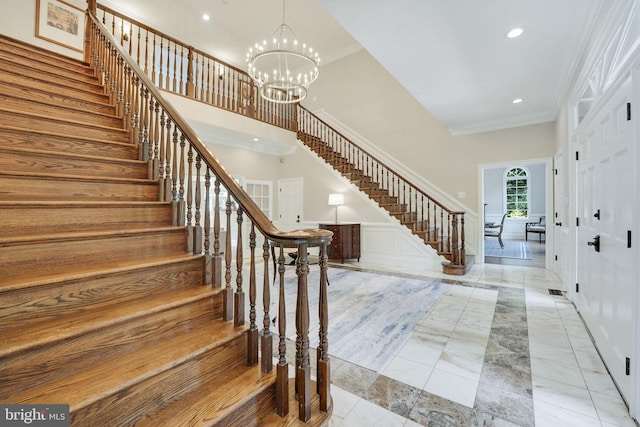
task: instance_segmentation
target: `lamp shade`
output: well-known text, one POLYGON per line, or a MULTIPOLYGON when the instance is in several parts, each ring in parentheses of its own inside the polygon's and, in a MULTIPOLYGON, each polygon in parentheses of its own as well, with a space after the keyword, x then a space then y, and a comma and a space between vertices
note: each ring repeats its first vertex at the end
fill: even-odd
POLYGON ((337 206, 344 205, 344 195, 340 193, 331 193, 333 194, 329 194, 328 201, 328 205, 333 206, 337 206))

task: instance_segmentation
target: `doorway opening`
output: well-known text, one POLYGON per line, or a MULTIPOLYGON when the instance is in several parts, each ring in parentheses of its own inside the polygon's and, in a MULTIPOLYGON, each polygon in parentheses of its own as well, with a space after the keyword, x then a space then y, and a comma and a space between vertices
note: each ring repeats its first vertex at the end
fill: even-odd
POLYGON ((536 159, 480 166, 481 183, 480 198, 482 217, 481 237, 482 259, 484 263, 540 268, 545 268, 549 265, 551 241, 548 212, 551 206, 549 198, 553 192, 549 191, 551 167, 551 159, 536 159))

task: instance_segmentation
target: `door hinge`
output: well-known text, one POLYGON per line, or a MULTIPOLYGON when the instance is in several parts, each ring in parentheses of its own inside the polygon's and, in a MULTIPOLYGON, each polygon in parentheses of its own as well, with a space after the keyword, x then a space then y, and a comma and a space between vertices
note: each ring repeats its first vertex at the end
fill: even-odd
POLYGON ((558 175, 558 169, 554 169, 555 175, 558 175))
POLYGON ((625 360, 625 371, 626 375, 630 375, 630 367, 631 363, 630 362, 630 358, 627 357, 625 360))
POLYGON ((579 153, 577 150, 575 153, 575 160, 578 161, 579 159, 579 153))
POLYGON ((627 232, 627 248, 631 248, 632 246, 632 242, 631 244, 632 238, 632 232, 633 231, 629 230, 627 232))
POLYGON ((627 121, 630 121, 631 119, 631 103, 627 103, 627 121))
POLYGON ((579 292, 579 283, 576 283, 576 292, 579 292))
POLYGON ((579 217, 576 217, 576 227, 579 227, 579 217))

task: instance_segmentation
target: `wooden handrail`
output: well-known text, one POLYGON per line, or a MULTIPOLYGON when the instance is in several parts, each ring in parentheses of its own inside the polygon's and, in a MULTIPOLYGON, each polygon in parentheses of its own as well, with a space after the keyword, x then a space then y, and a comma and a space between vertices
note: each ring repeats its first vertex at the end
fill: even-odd
MULTIPOLYGON (((382 187, 395 185, 397 181, 398 193, 404 194, 406 189, 413 200, 408 200, 407 205, 411 208, 421 204, 422 214, 431 228, 439 230, 440 235, 438 239, 424 235, 425 243, 433 244, 435 240, 440 241, 438 251, 448 257, 452 262, 464 264, 464 234, 464 211, 450 210, 438 200, 382 161, 378 160, 373 154, 347 138, 300 104, 289 110, 284 107, 265 106, 262 100, 253 98, 255 86, 246 72, 218 59, 175 38, 158 31, 140 22, 133 20, 106 6, 98 5, 104 15, 110 14, 113 34, 117 31, 116 19, 121 20, 120 25, 124 28, 125 21, 134 26, 147 32, 144 42, 146 47, 152 34, 153 57, 151 61, 151 83, 155 78, 155 69, 159 66, 161 75, 159 83, 160 87, 164 85, 166 90, 170 90, 167 73, 167 85, 162 80, 163 59, 161 47, 159 61, 155 54, 156 37, 160 39, 160 48, 164 41, 174 44, 174 52, 167 45, 167 55, 174 55, 174 67, 179 54, 181 68, 184 61, 183 49, 187 50, 187 81, 182 85, 183 71, 178 73, 181 77, 179 89, 173 83, 173 91, 227 110, 231 111, 290 130, 297 130, 298 134, 309 131, 313 128, 320 133, 317 137, 323 132, 329 133, 341 140, 340 147, 335 147, 337 152, 344 155, 346 161, 356 153, 378 171, 383 169, 388 178, 393 176, 393 183, 380 179, 379 183, 382 187), (221 86, 219 82, 209 77, 210 65, 204 67, 205 59, 214 63, 213 70, 220 64, 228 70, 232 70, 230 81, 221 86), (447 214, 447 223, 445 228, 444 218, 435 220, 436 207, 447 214), (193 83, 194 69, 200 65, 200 83, 193 83), (248 101, 243 98, 244 90, 248 87, 251 94, 248 101), (418 198, 428 201, 427 207, 418 202, 418 198), (215 86, 213 93, 209 92, 209 83, 215 86), (240 106, 241 102, 247 102, 249 106, 240 106), (402 182, 402 191, 398 188, 402 182)), ((145 68, 149 62, 149 54, 146 50, 143 55, 145 68)), ((140 62, 140 36, 138 36, 138 62, 140 62)), ((130 53, 133 40, 129 40, 130 53)), ((174 68, 174 80, 177 73, 174 68)), ((375 182, 377 177, 372 177, 375 182)))
MULTIPOLYGON (((210 152, 192 127, 187 123, 173 106, 162 94, 146 74, 140 73, 138 77, 150 92, 152 96, 161 101, 162 107, 171 117, 176 124, 194 145, 196 149, 224 185, 243 208, 247 214, 265 236, 274 241, 291 244, 306 243, 313 245, 317 245, 322 241, 332 236, 331 232, 319 229, 312 230, 282 231, 278 229, 242 188, 233 177, 210 152)), ((128 60, 129 66, 133 67, 138 66, 135 62, 115 39, 111 36, 112 47, 117 50, 120 56, 128 60)), ((106 27, 95 16, 95 22, 106 34, 110 34, 106 27)))
POLYGON ((455 274, 463 274, 466 261, 465 251, 464 212, 450 209, 391 167, 326 123, 317 116, 302 106, 298 104, 298 138, 340 172, 349 175, 352 182, 357 183, 361 190, 396 217, 399 221, 450 261, 445 267, 445 271, 455 274))
MULTIPOLYGON (((357 148, 361 152, 371 158, 376 160, 376 163, 383 167, 405 182, 411 182, 411 181, 395 170, 378 159, 372 154, 348 138, 325 122, 315 114, 303 106, 298 103, 298 108, 304 113, 313 117, 317 121, 331 129, 333 133, 339 136, 346 141, 352 146, 357 148)), ((413 185, 421 194, 430 199, 436 204, 450 214, 464 214, 464 211, 454 211, 449 209, 438 201, 432 196, 424 191, 413 185)), ((299 113, 297 117, 302 117, 299 113)))
MULTIPOLYGON (((311 387, 309 355, 309 300, 307 295, 308 247, 318 246, 321 260, 320 292, 326 292, 326 249, 333 235, 330 231, 317 229, 283 231, 277 228, 208 149, 188 123, 162 94, 153 81, 92 12, 88 11, 87 42, 91 52, 86 56, 127 129, 131 132, 132 143, 138 146, 140 159, 147 161, 149 168, 149 178, 158 181, 160 200, 170 200, 173 213, 173 225, 185 227, 189 238, 189 250, 196 254, 204 253, 204 283, 222 288, 222 259, 220 249, 220 186, 226 188, 226 231, 230 233, 232 212, 235 211, 237 224, 236 257, 236 287, 235 294, 231 280, 231 236, 227 233, 224 251, 224 275, 225 285, 222 291, 222 318, 239 326, 245 323, 245 297, 243 273, 244 252, 242 228, 245 214, 251 221, 251 231, 249 235, 250 261, 249 286, 250 326, 247 332, 247 364, 254 365, 258 363, 258 328, 256 323, 255 306, 256 287, 255 250, 257 243, 256 229, 264 236, 263 257, 267 261, 269 245, 283 246, 295 245, 298 249, 298 281, 296 309, 296 330, 298 342, 296 357, 296 388, 299 392, 298 418, 306 422, 311 418, 311 387), (212 215, 210 197, 211 173, 214 177, 214 211, 212 215), (200 215, 204 210, 204 225, 200 225, 200 215), (200 179, 204 177, 204 198, 200 179), (214 254, 210 253, 212 235, 214 254), (211 225, 213 215, 213 234, 211 225)), ((331 406, 328 354, 325 347, 319 352, 318 381, 324 386, 318 389, 321 410, 327 412, 331 406)), ((282 352, 276 376, 276 413, 283 415, 289 411, 287 400, 288 365, 282 352)), ((265 303, 266 330, 260 339, 263 357, 271 358, 272 338, 268 332, 269 308, 265 303)), ((322 341, 327 339, 328 306, 326 298, 321 300, 319 310, 322 315, 320 332, 322 341)), ((269 291, 266 261, 263 290, 269 291)), ((284 310, 285 300, 280 298, 280 313, 284 310)), ((262 369, 271 370, 271 363, 263 363, 262 369)), ((280 268, 280 276, 283 281, 284 268, 280 268)))
POLYGON ((108 29, 107 16, 111 22, 111 33, 115 36, 119 35, 121 45, 128 43, 130 55, 135 56, 138 63, 160 89, 169 90, 181 95, 239 114, 289 130, 295 130, 295 107, 287 104, 275 104, 262 99, 258 94, 257 86, 246 72, 182 41, 142 23, 104 5, 98 4, 98 8, 101 13, 103 23, 108 29))

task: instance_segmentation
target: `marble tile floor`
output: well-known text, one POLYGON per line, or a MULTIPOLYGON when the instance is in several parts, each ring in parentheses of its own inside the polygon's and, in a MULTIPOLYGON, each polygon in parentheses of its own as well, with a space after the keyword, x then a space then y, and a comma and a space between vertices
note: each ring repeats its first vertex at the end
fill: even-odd
MULTIPOLYGON (((332 392, 334 408, 330 425, 347 427, 372 426, 525 426, 549 427, 568 426, 632 427, 637 425, 629 416, 626 407, 598 355, 573 305, 563 296, 551 296, 547 289, 558 289, 562 286, 555 274, 544 269, 485 264, 474 266, 470 273, 460 280, 452 280, 451 276, 433 275, 451 286, 438 303, 414 329, 406 342, 399 347, 395 355, 378 373, 336 358, 331 359, 332 392)), ((289 361, 295 353, 295 344, 288 342, 289 361)), ((361 264, 351 268, 369 270, 361 264)), ((332 265, 331 268, 347 268, 351 266, 332 265)), ((314 366, 315 353, 311 353, 311 361, 314 366)))

